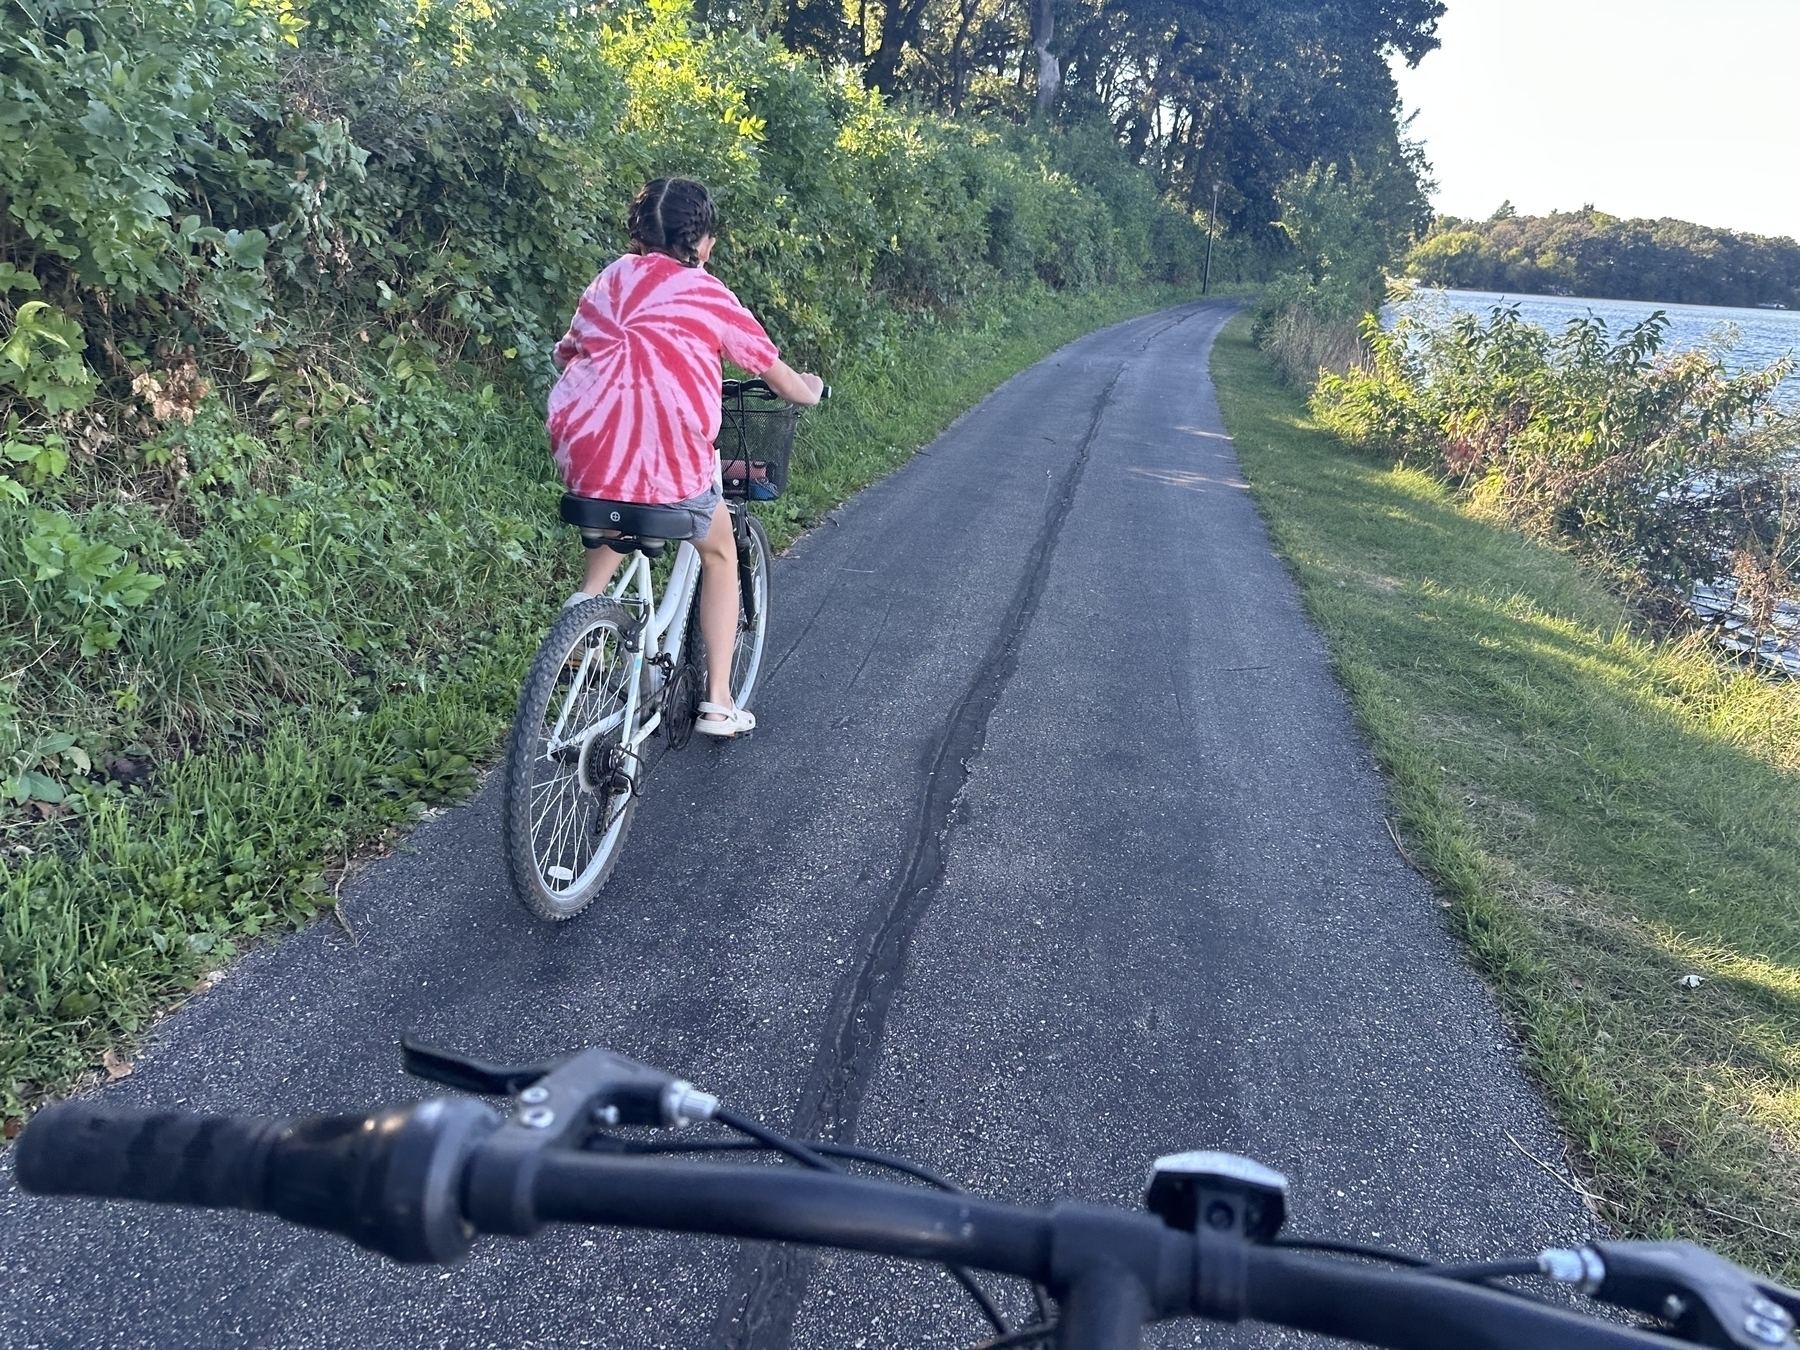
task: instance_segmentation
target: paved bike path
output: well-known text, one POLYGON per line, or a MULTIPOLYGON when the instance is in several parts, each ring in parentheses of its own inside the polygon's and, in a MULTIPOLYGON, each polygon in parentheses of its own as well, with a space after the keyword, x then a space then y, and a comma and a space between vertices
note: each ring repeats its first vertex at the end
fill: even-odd
MULTIPOLYGON (((370 870, 344 896, 355 941, 329 923, 249 955, 221 986, 168 1019, 110 1101, 283 1114, 359 1108, 420 1091, 398 1072, 396 1039, 408 1030, 492 1058, 528 1058, 598 1042, 685 1075, 751 1113, 896 1149, 1000 1198, 1134 1201, 1152 1156, 1190 1146, 1243 1150, 1291 1174, 1295 1229, 1475 1259, 1586 1232, 1586 1215, 1522 1150, 1553 1160, 1559 1150, 1492 1007, 1445 934, 1435 901, 1388 841, 1381 785, 1240 479, 1205 370, 1228 305, 1198 303, 1091 334, 1010 381, 902 470, 851 502, 778 564, 759 732, 750 744, 696 745, 658 767, 607 896, 572 925, 538 925, 509 896, 497 839, 497 785, 415 833, 408 852, 370 870)), ((924 1346, 968 1343, 982 1328, 941 1273, 841 1256, 782 1255, 701 1240, 568 1230, 525 1244, 489 1240, 456 1272, 403 1269, 263 1218, 40 1202, 18 1194, 0 1163, 0 1346, 924 1346)), ((1159 1344, 1218 1340, 1198 1327, 1163 1333, 1159 1344)))

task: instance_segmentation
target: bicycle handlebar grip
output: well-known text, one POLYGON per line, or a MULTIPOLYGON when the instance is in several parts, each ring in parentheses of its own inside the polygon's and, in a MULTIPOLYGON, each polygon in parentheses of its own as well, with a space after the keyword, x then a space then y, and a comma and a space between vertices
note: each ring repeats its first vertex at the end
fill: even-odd
POLYGON ((40 1111, 19 1140, 15 1171, 22 1189, 48 1195, 73 1195, 226 1208, 259 1209, 264 1170, 272 1145, 286 1127, 284 1121, 160 1111, 122 1111, 70 1100, 40 1111))
POLYGON ((106 1109, 90 1103, 68 1102, 46 1109, 31 1121, 19 1142, 16 1172, 20 1186, 28 1192, 272 1212, 293 1223, 333 1232, 404 1263, 451 1263, 467 1252, 475 1233, 461 1212, 462 1173, 469 1154, 499 1122, 491 1108, 467 1099, 437 1099, 368 1116, 343 1115, 290 1121, 106 1109))

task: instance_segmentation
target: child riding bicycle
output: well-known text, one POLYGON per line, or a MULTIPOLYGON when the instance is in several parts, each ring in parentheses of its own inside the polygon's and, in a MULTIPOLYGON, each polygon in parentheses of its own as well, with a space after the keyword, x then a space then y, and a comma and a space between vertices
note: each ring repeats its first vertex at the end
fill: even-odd
MULTIPOLYGON (((728 509, 723 505, 715 443, 720 423, 721 355, 764 380, 777 395, 797 405, 817 404, 824 386, 818 376, 792 371, 753 315, 705 269, 715 243, 717 208, 705 185, 671 176, 651 181, 633 199, 628 218, 631 252, 611 263, 588 287, 553 357, 562 373, 549 398, 547 426, 551 448, 568 491, 582 497, 672 507, 691 513, 701 565, 700 622, 706 648, 708 692, 694 730, 713 737, 733 737, 755 728, 754 716, 732 701, 730 672, 739 608, 737 557, 728 509)), ((603 546, 589 549, 584 585, 564 603, 573 606, 603 593, 623 555, 603 546)))

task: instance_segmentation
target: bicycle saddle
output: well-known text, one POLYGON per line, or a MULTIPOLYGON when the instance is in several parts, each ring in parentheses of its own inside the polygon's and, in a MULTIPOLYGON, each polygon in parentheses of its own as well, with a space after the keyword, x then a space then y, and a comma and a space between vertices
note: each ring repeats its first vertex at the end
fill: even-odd
POLYGON ((564 494, 560 506, 560 520, 580 528, 584 545, 588 547, 608 546, 629 553, 638 542, 676 541, 692 538, 694 524, 692 515, 685 511, 659 506, 596 499, 564 494))

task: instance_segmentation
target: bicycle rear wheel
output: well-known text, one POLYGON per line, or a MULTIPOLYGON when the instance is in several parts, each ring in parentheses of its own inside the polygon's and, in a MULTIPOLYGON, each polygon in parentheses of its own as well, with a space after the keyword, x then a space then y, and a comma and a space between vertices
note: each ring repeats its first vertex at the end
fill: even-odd
POLYGON ((772 552, 767 534, 760 521, 746 510, 746 538, 739 550, 740 609, 738 634, 734 648, 730 680, 734 703, 741 708, 749 706, 760 673, 766 638, 770 592, 769 567, 772 552))
POLYGON ((541 646, 526 680, 510 736, 503 811, 505 847, 515 892, 525 907, 540 918, 556 922, 574 917, 591 903, 617 863, 634 811, 639 761, 623 749, 633 728, 626 724, 627 698, 635 658, 625 645, 631 616, 616 602, 596 599, 563 613, 541 646))

